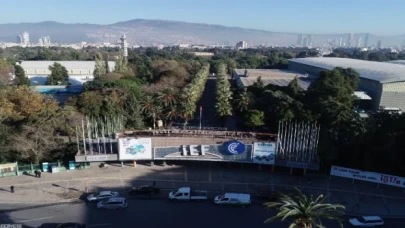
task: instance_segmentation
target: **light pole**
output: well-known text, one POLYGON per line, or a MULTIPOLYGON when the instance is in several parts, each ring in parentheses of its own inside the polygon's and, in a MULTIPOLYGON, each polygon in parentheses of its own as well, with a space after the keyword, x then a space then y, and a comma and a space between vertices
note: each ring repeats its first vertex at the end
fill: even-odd
POLYGON ((202 106, 200 106, 200 129, 201 131, 201 127, 202 113, 202 106))

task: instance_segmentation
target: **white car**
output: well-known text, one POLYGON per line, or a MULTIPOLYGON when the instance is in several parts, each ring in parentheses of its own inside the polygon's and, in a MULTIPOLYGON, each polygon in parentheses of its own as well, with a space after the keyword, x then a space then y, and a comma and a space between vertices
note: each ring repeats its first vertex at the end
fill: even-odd
POLYGON ((117 209, 126 208, 128 205, 125 198, 119 197, 113 197, 106 199, 97 203, 97 208, 102 209, 117 209))
POLYGON ((384 225, 384 221, 378 216, 360 216, 360 217, 349 219, 350 224, 355 227, 381 227, 384 225))
POLYGON ((118 192, 108 191, 101 191, 101 192, 93 194, 90 194, 87 198, 88 201, 98 201, 113 197, 118 197, 119 195, 119 193, 118 192))

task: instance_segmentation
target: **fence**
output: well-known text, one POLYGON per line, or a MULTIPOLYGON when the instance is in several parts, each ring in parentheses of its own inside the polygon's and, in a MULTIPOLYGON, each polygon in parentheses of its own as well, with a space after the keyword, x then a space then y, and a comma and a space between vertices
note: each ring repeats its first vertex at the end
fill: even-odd
MULTIPOLYGON (((40 170, 43 172, 50 172, 49 167, 53 166, 57 167, 59 172, 69 170, 69 165, 63 164, 63 163, 59 161, 57 162, 49 162, 48 164, 48 168, 47 170, 43 170, 43 166, 40 164, 19 164, 17 163, 15 168, 14 171, 9 171, 9 172, 2 170, 0 170, 0 177, 16 176, 21 175, 30 175, 34 174, 35 170, 40 170)), ((89 162, 86 162, 82 163, 76 163, 75 165, 75 169, 86 169, 90 167, 90 163, 89 162)))

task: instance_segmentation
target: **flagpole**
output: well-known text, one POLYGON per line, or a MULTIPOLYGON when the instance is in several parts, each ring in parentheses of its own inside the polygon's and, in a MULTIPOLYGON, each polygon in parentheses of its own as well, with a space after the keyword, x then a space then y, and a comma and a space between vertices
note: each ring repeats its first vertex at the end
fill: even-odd
POLYGON ((199 129, 201 130, 201 126, 202 114, 202 106, 200 106, 200 125, 199 129))

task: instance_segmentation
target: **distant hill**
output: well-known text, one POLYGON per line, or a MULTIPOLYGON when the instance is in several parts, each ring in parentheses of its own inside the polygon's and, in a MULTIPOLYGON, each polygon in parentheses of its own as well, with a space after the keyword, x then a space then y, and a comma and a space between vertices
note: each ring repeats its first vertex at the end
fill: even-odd
MULTIPOLYGON (((126 34, 130 45, 175 44, 185 43, 192 44, 228 44, 233 45, 240 40, 244 40, 250 44, 277 45, 282 46, 295 44, 297 40, 297 33, 285 33, 226 26, 163 20, 154 20, 136 19, 108 25, 88 24, 66 24, 50 21, 35 23, 0 24, 0 42, 15 42, 16 36, 27 30, 30 34, 30 40, 35 44, 40 36, 50 36, 52 42, 65 43, 74 43, 83 41, 92 42, 108 42, 113 43, 117 41, 122 34, 126 34)), ((405 39, 405 34, 396 36, 382 37, 370 35, 369 41, 369 45, 375 45, 380 38, 384 45, 400 45, 405 39)), ((315 34, 313 40, 315 44, 320 45, 326 43, 328 39, 338 39, 342 36, 345 41, 348 34, 315 34)), ((357 37, 362 37, 364 42, 364 33, 354 34, 354 40, 356 43, 357 37)))

